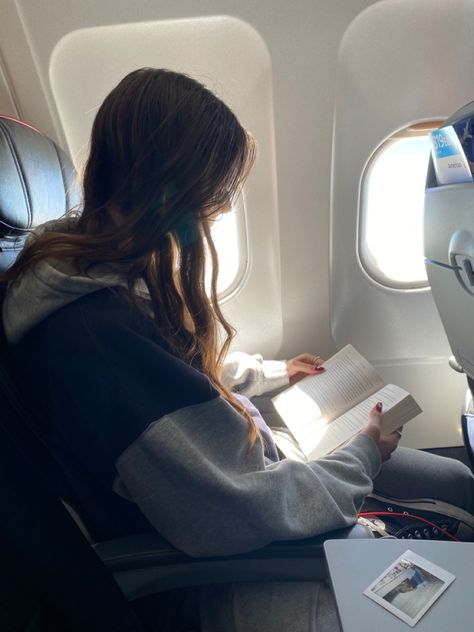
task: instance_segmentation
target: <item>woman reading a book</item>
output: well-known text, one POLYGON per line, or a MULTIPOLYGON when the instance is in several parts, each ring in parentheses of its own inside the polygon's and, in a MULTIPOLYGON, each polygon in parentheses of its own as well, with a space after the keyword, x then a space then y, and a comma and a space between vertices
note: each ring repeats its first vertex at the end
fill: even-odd
MULTIPOLYGON (((366 428, 344 447, 326 457, 306 463, 278 459, 263 420, 243 397, 285 384, 315 370, 321 360, 304 355, 286 363, 267 363, 244 354, 223 367, 233 331, 220 310, 216 294, 217 258, 210 232, 211 221, 235 199, 254 161, 255 143, 226 105, 204 87, 188 77, 164 70, 142 69, 130 73, 111 91, 98 111, 93 125, 89 158, 84 173, 82 210, 38 229, 2 282, 9 283, 3 311, 5 330, 25 386, 45 421, 44 434, 74 476, 92 481, 107 505, 116 511, 115 536, 154 527, 175 546, 193 556, 224 555, 256 549, 273 541, 304 538, 352 524, 382 465, 398 445, 398 433, 380 437, 380 411, 372 409, 366 428), (210 299, 205 290, 206 248, 213 268, 210 299)), ((319 584, 263 583, 203 588, 199 593, 200 607, 192 612, 203 630, 293 630, 338 629, 329 589, 319 584)), ((79 500, 86 509, 90 498, 86 495, 79 500)))

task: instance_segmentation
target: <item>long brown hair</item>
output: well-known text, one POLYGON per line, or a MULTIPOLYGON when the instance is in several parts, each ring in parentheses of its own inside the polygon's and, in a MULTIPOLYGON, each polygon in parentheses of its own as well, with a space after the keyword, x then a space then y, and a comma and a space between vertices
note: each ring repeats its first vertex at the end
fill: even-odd
POLYGON ((125 271, 128 297, 136 309, 144 309, 136 295, 137 283, 143 279, 147 286, 151 301, 152 317, 164 339, 180 358, 205 373, 227 401, 246 417, 249 423, 249 439, 252 445, 259 433, 251 417, 220 381, 220 369, 235 331, 223 316, 217 298, 218 259, 210 232, 209 221, 236 198, 255 159, 255 143, 228 107, 200 83, 184 75, 161 69, 142 68, 127 75, 108 95, 99 109, 93 124, 89 157, 85 167, 83 209, 70 232, 43 232, 26 247, 16 262, 2 278, 3 282, 12 281, 41 259, 71 260, 84 271, 99 263, 119 264, 125 271), (205 281, 206 245, 209 254, 212 272, 210 297, 206 294, 205 281))

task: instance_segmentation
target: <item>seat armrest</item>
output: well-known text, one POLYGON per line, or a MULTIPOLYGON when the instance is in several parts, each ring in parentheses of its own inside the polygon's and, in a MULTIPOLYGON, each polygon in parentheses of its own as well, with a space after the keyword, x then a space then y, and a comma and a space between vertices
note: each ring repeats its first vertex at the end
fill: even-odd
POLYGON ((317 537, 293 541, 276 542, 260 549, 235 555, 198 558, 191 557, 173 547, 157 533, 146 533, 95 544, 94 549, 104 563, 113 574, 115 579, 129 600, 171 589, 213 583, 221 583, 251 581, 317 581, 327 578, 327 570, 323 545, 327 539, 372 537, 371 532, 360 524, 353 527, 334 531, 317 537))

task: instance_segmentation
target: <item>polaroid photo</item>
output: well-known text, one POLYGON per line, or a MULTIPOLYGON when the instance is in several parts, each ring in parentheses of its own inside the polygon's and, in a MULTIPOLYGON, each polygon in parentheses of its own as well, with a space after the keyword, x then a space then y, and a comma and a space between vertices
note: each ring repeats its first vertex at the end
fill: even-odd
POLYGON ((413 627, 454 580, 455 576, 443 569, 411 551, 407 550, 365 590, 364 594, 412 627, 413 627))

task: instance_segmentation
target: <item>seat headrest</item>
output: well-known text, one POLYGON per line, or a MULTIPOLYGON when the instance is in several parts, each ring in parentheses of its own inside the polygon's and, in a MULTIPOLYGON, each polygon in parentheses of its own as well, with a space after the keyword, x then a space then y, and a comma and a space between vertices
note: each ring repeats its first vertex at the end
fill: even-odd
POLYGON ((31 126, 10 117, 0 115, 0 270, 6 269, 15 259, 29 230, 46 221, 60 217, 68 210, 80 203, 75 171, 71 161, 61 149, 49 138, 31 126))
MULTIPOLYGON (((466 152, 467 147, 466 142, 473 146, 472 135, 472 130, 474 122, 474 100, 457 110, 457 111, 444 121, 441 127, 454 126, 463 146, 465 152, 469 161, 472 161, 472 156, 473 150, 466 152), (468 124, 466 128, 466 123, 468 124)), ((438 186, 433 160, 433 158, 430 152, 426 184, 426 188, 434 188, 438 186)))

